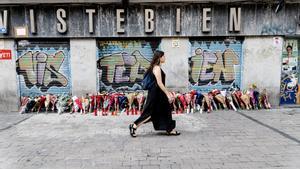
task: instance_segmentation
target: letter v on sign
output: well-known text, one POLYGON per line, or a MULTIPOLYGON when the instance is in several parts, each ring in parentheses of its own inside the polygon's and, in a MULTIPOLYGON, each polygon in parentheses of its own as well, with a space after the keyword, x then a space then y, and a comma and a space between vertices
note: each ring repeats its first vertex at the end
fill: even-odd
POLYGON ((4 12, 0 11, 0 33, 4 34, 7 33, 7 22, 8 14, 7 10, 2 11, 4 12))

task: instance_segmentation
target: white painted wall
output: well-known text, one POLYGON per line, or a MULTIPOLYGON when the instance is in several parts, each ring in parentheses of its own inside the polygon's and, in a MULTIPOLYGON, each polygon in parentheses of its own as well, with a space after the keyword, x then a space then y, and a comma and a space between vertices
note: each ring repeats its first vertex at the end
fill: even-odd
POLYGON ((166 86, 171 89, 171 90, 176 91, 186 92, 188 89, 188 57, 190 53, 190 46, 189 39, 187 38, 162 38, 160 46, 160 49, 165 52, 166 59, 166 63, 162 66, 162 68, 166 74, 166 86), (177 40, 179 47, 174 47, 172 46, 172 42, 176 42, 176 40, 177 40))
POLYGON ((274 37, 246 37, 243 46, 243 50, 244 54, 243 56, 242 79, 242 89, 248 88, 251 84, 255 83, 260 90, 266 88, 269 94, 271 104, 277 106, 279 105, 280 93, 281 64, 282 52, 283 38, 279 37, 279 44, 274 44, 274 37))
POLYGON ((0 49, 7 49, 12 51, 12 59, 10 60, 0 60, 0 110, 1 112, 5 112, 18 111, 19 101, 18 86, 16 70, 16 53, 14 49, 14 40, 6 39, 7 40, 0 39, 0 49))
POLYGON ((71 39, 70 42, 71 63, 72 85, 72 95, 81 96, 85 96, 86 93, 95 93, 97 92, 96 81, 96 65, 96 54, 97 50, 96 45, 96 40, 94 39, 71 39))

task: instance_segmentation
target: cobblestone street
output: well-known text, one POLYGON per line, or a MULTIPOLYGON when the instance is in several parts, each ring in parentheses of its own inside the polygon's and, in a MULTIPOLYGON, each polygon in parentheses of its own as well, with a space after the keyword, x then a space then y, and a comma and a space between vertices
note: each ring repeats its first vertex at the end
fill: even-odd
POLYGON ((0 169, 93 169, 126 168, 159 169, 200 168, 215 169, 219 168, 234 169, 240 169, 244 168, 251 169, 261 168, 266 169, 300 169, 300 109, 275 109, 273 110, 245 111, 219 111, 208 114, 195 114, 173 115, 177 122, 177 129, 181 132, 181 136, 167 136, 162 132, 154 131, 151 123, 145 125, 137 130, 138 137, 134 138, 129 136, 128 124, 137 118, 137 116, 105 116, 96 117, 92 115, 70 114, 57 115, 53 113, 45 114, 33 114, 25 115, 13 114, 19 119, 15 122, 8 122, 13 119, 10 114, 1 113, 0 148, 0 169))

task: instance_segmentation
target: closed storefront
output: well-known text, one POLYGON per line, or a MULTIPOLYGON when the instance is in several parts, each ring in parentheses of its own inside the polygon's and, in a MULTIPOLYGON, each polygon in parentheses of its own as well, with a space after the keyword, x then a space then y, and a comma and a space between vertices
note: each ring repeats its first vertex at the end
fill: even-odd
POLYGON ((197 90, 204 91, 209 91, 213 89, 221 89, 228 88, 232 86, 236 86, 240 87, 241 82, 242 48, 242 40, 230 40, 226 41, 222 40, 204 40, 190 39, 191 47, 191 55, 189 59, 189 81, 192 88, 197 90))
POLYGON ((97 72, 98 91, 128 90, 131 91, 137 90, 141 90, 141 81, 146 70, 149 66, 155 50, 159 48, 160 40, 156 39, 140 40, 101 40, 97 42, 98 46, 97 67, 97 72))
POLYGON ((2 105, 8 104, 18 106, 11 100, 18 100, 20 96, 38 96, 50 93, 56 95, 64 94, 80 96, 101 92, 132 91, 142 90, 141 82, 144 74, 149 66, 155 50, 165 51, 166 63, 161 66, 166 75, 166 87, 172 91, 185 93, 193 89, 205 93, 215 89, 227 89, 231 87, 238 87, 242 90, 247 90, 253 83, 261 90, 266 89, 270 94, 270 100, 273 105, 286 104, 300 104, 299 83, 299 28, 299 3, 286 2, 284 8, 280 9, 275 14, 273 8, 274 2, 263 2, 253 1, 245 3, 241 1, 230 2, 212 1, 196 1, 192 3, 181 1, 174 3, 170 1, 141 2, 133 1, 84 1, 80 0, 63 3, 51 2, 30 3, 26 1, 14 1, 15 3, 0 2, 0 50, 2 54, 1 72, 10 72, 7 76, 2 75, 2 81, 7 81, 0 90, 4 94, 0 98, 2 105), (292 45, 292 54, 287 54, 286 48, 288 44, 292 45), (7 95, 13 95, 10 100, 6 101, 7 95))
POLYGON ((61 94, 71 94, 71 82, 70 59, 69 50, 70 50, 68 41, 43 41, 23 40, 17 42, 17 50, 16 65, 17 77, 19 86, 19 90, 20 96, 35 96, 44 95, 48 93, 60 95, 61 94))

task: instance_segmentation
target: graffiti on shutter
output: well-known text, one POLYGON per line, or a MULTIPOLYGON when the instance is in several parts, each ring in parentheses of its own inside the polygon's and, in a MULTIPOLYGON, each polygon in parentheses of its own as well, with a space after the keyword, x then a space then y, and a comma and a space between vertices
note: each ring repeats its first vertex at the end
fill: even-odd
POLYGON ((129 90, 133 91, 142 89, 141 84, 142 79, 145 72, 149 66, 151 60, 153 56, 153 52, 158 48, 159 44, 159 40, 113 40, 109 41, 98 41, 98 58, 97 62, 98 78, 98 91, 108 91, 129 90))
POLYGON ((192 53, 189 59, 189 79, 191 88, 202 91, 209 91, 213 89, 219 89, 228 88, 232 86, 236 86, 240 87, 241 79, 241 67, 242 45, 241 41, 234 41, 230 42, 220 41, 204 41, 190 40, 192 53))
POLYGON ((30 44, 25 46, 18 46, 17 53, 17 57, 16 64, 17 74, 19 82, 20 94, 22 96, 29 96, 44 95, 48 93, 57 94, 71 94, 70 69, 70 64, 69 47, 68 43, 64 44, 58 43, 47 43, 43 44, 42 42, 30 42, 30 44))

